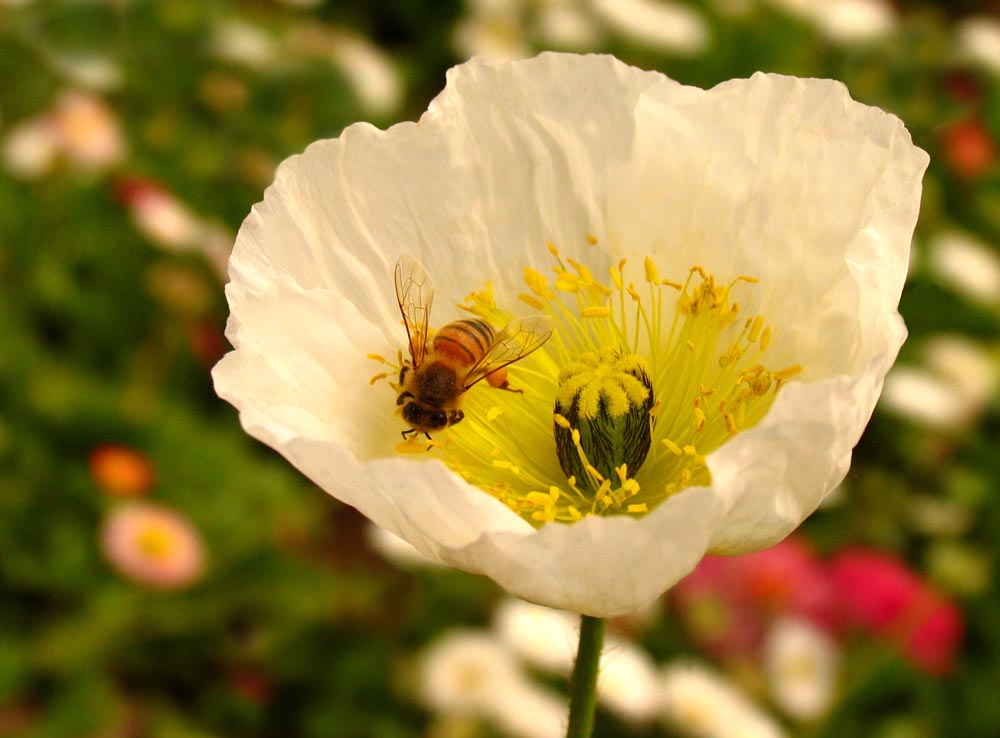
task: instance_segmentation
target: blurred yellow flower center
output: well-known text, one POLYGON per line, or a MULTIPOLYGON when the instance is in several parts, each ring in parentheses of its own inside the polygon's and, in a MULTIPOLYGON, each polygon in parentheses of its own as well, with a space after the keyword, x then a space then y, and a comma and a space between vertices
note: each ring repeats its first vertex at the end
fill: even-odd
MULTIPOLYGON (((528 267, 523 274, 527 290, 518 296, 523 303, 556 319, 555 333, 541 349, 510 367, 510 381, 523 395, 475 386, 464 399, 465 420, 434 440, 432 450, 464 478, 500 500, 535 526, 554 521, 572 522, 593 514, 645 514, 676 491, 712 481, 704 458, 736 434, 758 422, 766 414, 782 384, 801 371, 798 365, 772 371, 763 362, 773 333, 761 315, 740 316, 739 292, 755 289, 757 279, 742 275, 723 283, 696 265, 679 282, 661 278, 653 259, 645 259, 642 285, 627 280, 624 260, 610 267, 608 284, 597 279, 586 265, 563 258, 551 243, 554 279, 528 267)), ((469 296, 462 308, 503 327, 514 315, 496 304, 491 285, 469 296)))
POLYGON ((147 527, 140 531, 136 538, 137 547, 144 556, 156 560, 163 560, 171 554, 173 547, 173 538, 167 531, 157 527, 147 527))

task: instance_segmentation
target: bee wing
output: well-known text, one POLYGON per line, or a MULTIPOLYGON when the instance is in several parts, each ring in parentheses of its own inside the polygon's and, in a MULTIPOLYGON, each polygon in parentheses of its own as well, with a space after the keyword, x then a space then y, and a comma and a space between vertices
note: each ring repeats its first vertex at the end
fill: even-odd
POLYGON ((494 342, 479 361, 471 368, 464 381, 464 388, 467 389, 482 379, 504 367, 528 355, 543 345, 553 333, 554 322, 551 317, 542 314, 512 319, 496 337, 494 342))
POLYGON ((408 255, 402 255, 396 263, 394 276, 396 296, 408 335, 410 353, 414 367, 419 366, 425 357, 428 335, 429 315, 434 294, 433 285, 429 276, 421 264, 408 255))

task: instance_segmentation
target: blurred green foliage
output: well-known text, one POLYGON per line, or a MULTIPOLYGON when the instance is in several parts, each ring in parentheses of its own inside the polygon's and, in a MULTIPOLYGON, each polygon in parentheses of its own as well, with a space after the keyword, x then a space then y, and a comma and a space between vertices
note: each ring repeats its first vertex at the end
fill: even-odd
MULTIPOLYGON (((212 736, 395 737, 426 735, 432 717, 413 700, 413 654, 450 626, 486 624, 500 593, 487 581, 451 571, 401 572, 375 555, 365 540, 363 519, 306 482, 289 465, 242 433, 234 410, 214 397, 208 369, 221 352, 226 310, 218 269, 196 247, 164 244, 137 225, 128 188, 145 181, 173 195, 200 221, 232 236, 283 158, 359 119, 389 124, 418 117, 462 53, 453 42, 456 27, 475 11, 458 0, 344 0, 307 6, 257 1, 74 2, 0 3, 0 143, 21 123, 50 111, 61 91, 82 86, 78 74, 84 60, 99 59, 111 68, 110 78, 90 82, 122 128, 127 153, 104 166, 83 167, 61 156, 32 177, 0 168, 0 723, 0 735, 29 737, 130 736, 197 738, 212 736), (167 592, 141 587, 116 572, 103 558, 97 535, 104 517, 122 501, 102 490, 88 466, 95 448, 123 444, 147 456, 157 478, 147 497, 180 511, 203 536, 208 554, 207 574, 189 588, 167 592), (330 62, 344 32, 369 39, 399 76, 400 99, 374 110, 344 65, 330 62), (219 33, 235 24, 252 27, 275 51, 256 63, 219 51, 219 33)), ((876 645, 857 645, 845 657, 843 696, 824 724, 787 727, 803 736, 1000 736, 1000 619, 996 570, 1000 524, 1000 420, 994 392, 962 427, 944 430, 878 411, 862 443, 839 504, 814 515, 804 530, 822 552, 860 542, 896 551, 959 601, 967 617, 967 636, 957 672, 941 681, 919 673, 876 645)), ((971 232, 1000 255, 1000 172, 988 145, 970 167, 956 162, 949 125, 975 119, 990 143, 1000 129, 1000 77, 963 56, 952 19, 930 4, 909 3, 888 38, 856 44, 831 44, 811 23, 750 1, 746 14, 725 15, 712 4, 700 5, 713 40, 709 49, 691 56, 658 50, 605 29, 594 45, 632 63, 702 87, 762 70, 842 79, 857 99, 897 113, 932 157, 916 244, 919 257, 934 234, 953 228, 971 232)), ((901 307, 912 335, 902 360, 919 365, 926 341, 945 332, 967 336, 997 357, 1000 313, 943 283, 918 259, 901 307)), ((666 609, 641 639, 659 660, 695 650, 666 609)), ((661 735, 659 728, 636 729, 602 712, 597 735, 661 735)), ((527 8, 521 30, 530 48, 545 48, 527 8)))

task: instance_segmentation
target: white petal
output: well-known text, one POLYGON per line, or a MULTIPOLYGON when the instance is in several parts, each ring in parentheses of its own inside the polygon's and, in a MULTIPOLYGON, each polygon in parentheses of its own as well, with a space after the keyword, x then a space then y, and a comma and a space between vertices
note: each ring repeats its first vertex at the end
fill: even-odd
POLYGON ((774 543, 798 525, 841 480, 849 467, 851 452, 871 414, 884 376, 906 334, 896 309, 902 287, 927 155, 913 146, 899 119, 853 101, 840 83, 759 74, 748 80, 734 80, 706 92, 690 88, 658 88, 639 101, 636 159, 626 167, 609 206, 609 229, 615 236, 611 248, 639 261, 644 253, 657 253, 661 273, 682 274, 695 262, 717 274, 747 274, 761 279, 761 302, 746 305, 748 315, 760 310, 776 329, 770 353, 776 366, 802 364, 804 381, 785 386, 763 423, 742 433, 708 458, 715 489, 728 509, 724 523, 713 532, 712 546, 717 552, 740 553, 774 543))

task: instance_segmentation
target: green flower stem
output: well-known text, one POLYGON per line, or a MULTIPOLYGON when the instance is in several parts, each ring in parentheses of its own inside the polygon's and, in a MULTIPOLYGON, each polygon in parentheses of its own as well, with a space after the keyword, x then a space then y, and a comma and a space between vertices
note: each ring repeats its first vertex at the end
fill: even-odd
POLYGON ((603 646, 606 622, 602 619, 583 615, 581 619, 580 638, 576 661, 570 683, 570 708, 567 738, 590 738, 592 734, 597 697, 597 683, 600 658, 603 646))

